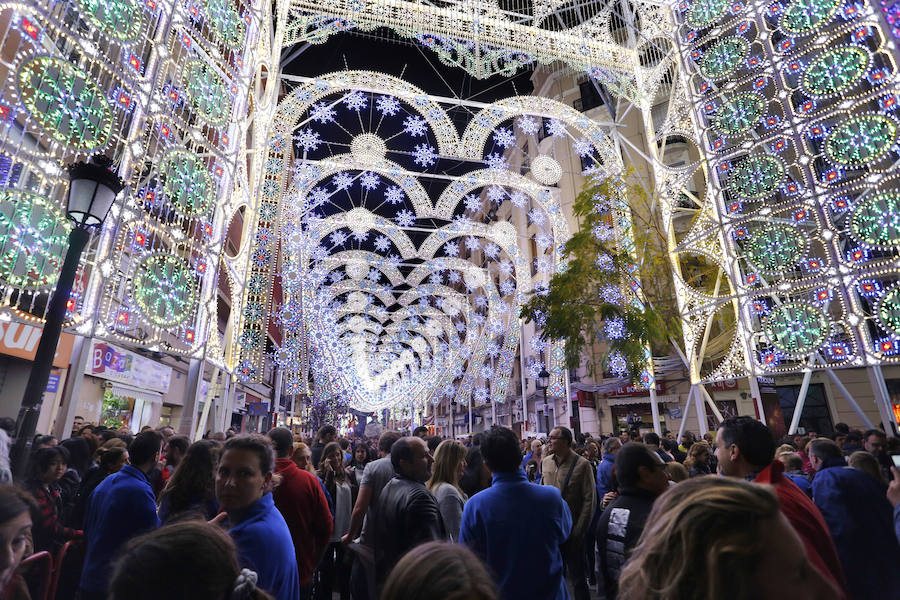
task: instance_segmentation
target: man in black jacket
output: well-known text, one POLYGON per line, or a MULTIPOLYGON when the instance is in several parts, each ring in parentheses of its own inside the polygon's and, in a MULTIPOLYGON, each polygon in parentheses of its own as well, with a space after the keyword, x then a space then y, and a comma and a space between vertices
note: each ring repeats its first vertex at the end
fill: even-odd
POLYGON ((448 540, 436 500, 424 485, 430 475, 430 468, 433 460, 424 441, 417 437, 405 437, 399 439, 391 449, 391 461, 396 473, 393 479, 382 489, 377 502, 378 519, 373 524, 373 534, 372 539, 375 558, 376 582, 379 592, 390 572, 400 558, 412 548, 426 542, 448 540))
POLYGON ((617 452, 615 462, 615 473, 619 484, 618 496, 606 509, 598 522, 596 534, 596 562, 598 574, 597 580, 602 583, 606 599, 612 600, 616 598, 620 573, 623 566, 642 533, 655 499, 668 488, 669 480, 662 460, 651 448, 639 443, 628 443, 617 452))

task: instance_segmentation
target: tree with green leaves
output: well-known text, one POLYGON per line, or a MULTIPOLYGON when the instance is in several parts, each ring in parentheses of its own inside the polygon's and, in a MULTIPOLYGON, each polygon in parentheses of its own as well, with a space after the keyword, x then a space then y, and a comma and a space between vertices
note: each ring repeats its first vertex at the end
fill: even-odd
MULTIPOLYGON (((574 202, 573 211, 580 224, 579 230, 564 244, 561 265, 547 287, 537 288, 520 312, 521 317, 536 324, 543 339, 563 343, 567 369, 574 370, 580 364, 582 356, 597 342, 604 344, 606 349, 602 370, 638 383, 646 368, 650 351, 667 347, 672 336, 679 335, 679 320, 675 311, 655 309, 641 289, 640 281, 644 272, 653 277, 653 264, 644 269, 637 265, 633 242, 653 233, 651 228, 634 229, 631 236, 623 235, 621 216, 630 209, 625 202, 648 202, 648 194, 642 186, 614 177, 592 178, 574 202)), ((588 363, 593 375, 599 365, 588 363)))

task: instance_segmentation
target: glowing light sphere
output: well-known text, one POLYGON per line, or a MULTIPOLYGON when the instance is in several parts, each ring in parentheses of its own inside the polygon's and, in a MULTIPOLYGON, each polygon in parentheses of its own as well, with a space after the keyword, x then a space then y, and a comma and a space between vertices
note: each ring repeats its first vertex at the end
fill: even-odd
POLYGON ((91 24, 106 35, 121 41, 130 41, 135 39, 140 32, 142 23, 140 7, 135 0, 78 0, 83 15, 87 17, 91 24))
POLYGON ((132 282, 132 296, 145 319, 151 323, 160 327, 171 327, 183 323, 189 316, 196 302, 197 296, 195 281, 187 265, 180 259, 174 256, 162 254, 151 254, 139 264, 132 282))
POLYGON ((795 0, 784 9, 781 19, 781 28, 787 33, 796 35, 808 33, 827 21, 836 13, 841 4, 842 0, 795 0))
POLYGON ((878 321, 881 326, 897 335, 900 335, 900 284, 895 284, 887 290, 877 301, 875 307, 875 314, 878 321))
POLYGON ((351 153, 354 157, 366 164, 370 164, 381 160, 385 158, 387 150, 384 140, 376 135, 368 133, 364 133, 353 138, 350 145, 351 153))
POLYGON ((103 146, 108 141, 112 126, 112 112, 103 91, 80 69, 61 59, 45 56, 39 56, 26 61, 19 67, 17 75, 20 99, 36 122, 47 134, 57 141, 76 150, 90 150, 103 146))
POLYGON ((869 246, 881 249, 890 249, 900 247, 900 192, 882 192, 868 195, 856 204, 852 210, 850 218, 850 230, 854 237, 869 246))
POLYGON ((814 59, 806 69, 801 80, 801 87, 806 94, 812 97, 826 97, 842 93, 861 79, 867 71, 870 60, 868 52, 859 46, 840 46, 826 51, 814 59))
POLYGON ((746 257, 759 271, 769 274, 783 273, 793 268, 802 257, 806 249, 806 241, 802 234, 789 225, 773 223, 767 223, 752 230, 745 245, 746 257))
POLYGON ((21 190, 0 190, 0 258, 0 280, 17 287, 39 288, 55 284, 68 244, 67 238, 71 225, 61 210, 42 196, 21 190))
POLYGON ((778 188, 784 179, 786 170, 784 163, 781 159, 768 155, 754 155, 746 158, 739 162, 732 172, 728 182, 730 191, 743 198, 758 200, 771 196, 778 188))
POLYGON ((218 37, 227 45, 233 47, 238 47, 244 39, 245 29, 245 23, 234 7, 234 3, 228 0, 204 0, 203 4, 209 23, 212 27, 214 34, 218 37))
POLYGON ((825 153, 828 158, 837 163, 848 166, 862 166, 877 160, 890 151, 897 139, 898 128, 896 122, 889 118, 878 114, 867 114, 851 117, 837 125, 827 137, 825 143, 825 153))
POLYGON ((531 173, 538 182, 545 185, 554 185, 559 182, 562 176, 562 170, 560 164, 550 156, 542 155, 537 157, 532 161, 531 168, 531 173))
POLYGON ((167 151, 159 163, 159 171, 165 196, 181 213, 189 217, 197 216, 207 211, 214 198, 214 185, 207 169, 202 160, 189 151, 177 149, 167 151))
POLYGON ((692 27, 699 28, 708 26, 719 20, 727 8, 729 3, 728 0, 696 0, 690 6, 687 12, 686 21, 692 27))
POLYGON ((182 85, 191 104, 201 117, 211 125, 216 126, 223 124, 229 116, 230 110, 230 103, 224 82, 210 64, 198 59, 186 62, 182 76, 182 85))
POLYGON ((699 64, 700 74, 709 79, 719 79, 729 75, 739 68, 749 53, 749 43, 742 37, 728 37, 719 40, 705 51, 699 64))
POLYGON ((726 135, 735 136, 744 134, 756 127, 763 115, 765 108, 765 102, 761 96, 751 92, 747 92, 734 95, 726 99, 716 113, 713 122, 714 128, 726 135))
POLYGON ((819 308, 803 302, 788 302, 774 308, 768 317, 763 322, 765 336, 774 347, 788 356, 801 357, 809 354, 821 346, 828 336, 829 326, 826 316, 819 308))

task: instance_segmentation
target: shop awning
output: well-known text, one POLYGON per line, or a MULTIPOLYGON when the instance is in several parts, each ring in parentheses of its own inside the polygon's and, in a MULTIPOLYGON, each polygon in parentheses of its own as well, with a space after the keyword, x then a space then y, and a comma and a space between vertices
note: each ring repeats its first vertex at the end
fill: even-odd
MULTIPOLYGON (((650 396, 629 396, 627 397, 600 398, 600 402, 605 402, 609 406, 633 405, 638 404, 650 404, 650 396)), ((662 395, 657 395, 657 400, 658 404, 673 403, 678 403, 680 400, 680 395, 676 394, 664 394, 662 395)))
POLYGON ((140 389, 135 387, 125 385, 118 383, 112 383, 110 388, 112 393, 117 396, 131 398, 137 400, 142 400, 146 402, 162 403, 163 394, 149 390, 140 389))

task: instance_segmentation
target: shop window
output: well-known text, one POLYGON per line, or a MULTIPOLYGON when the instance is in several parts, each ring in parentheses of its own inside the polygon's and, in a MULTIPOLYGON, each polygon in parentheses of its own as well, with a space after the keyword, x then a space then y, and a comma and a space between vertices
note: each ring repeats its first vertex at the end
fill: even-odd
MULTIPOLYGON (((823 384, 810 384, 807 394, 799 424, 806 432, 813 431, 820 435, 829 435, 833 433, 833 424, 823 384)), ((798 399, 801 385, 782 386, 776 386, 779 402, 783 411, 785 427, 789 428, 798 399)))

